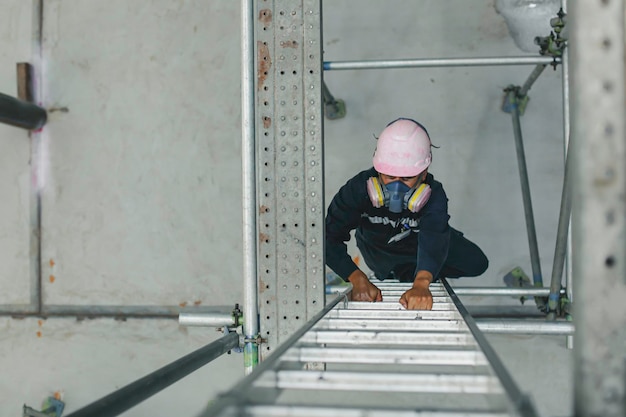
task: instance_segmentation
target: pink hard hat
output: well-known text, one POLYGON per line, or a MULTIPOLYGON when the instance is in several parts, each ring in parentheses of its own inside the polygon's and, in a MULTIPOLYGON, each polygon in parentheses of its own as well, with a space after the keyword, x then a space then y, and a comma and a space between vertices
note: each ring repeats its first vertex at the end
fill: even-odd
POLYGON ((415 176, 427 169, 431 162, 431 143, 426 129, 420 124, 410 119, 400 118, 390 123, 380 134, 373 159, 374 168, 380 173, 397 177, 410 177, 415 176))

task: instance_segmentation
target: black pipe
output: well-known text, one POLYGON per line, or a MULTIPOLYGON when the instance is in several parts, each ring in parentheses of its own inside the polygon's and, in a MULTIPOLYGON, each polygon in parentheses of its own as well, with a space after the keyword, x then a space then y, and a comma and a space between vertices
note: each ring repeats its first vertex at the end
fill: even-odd
POLYGON ((0 93, 0 122, 29 130, 36 130, 44 126, 47 120, 47 114, 46 110, 34 104, 0 93))
POLYGON ((126 411, 213 360, 230 350, 239 346, 239 334, 232 332, 213 342, 181 358, 122 388, 68 415, 67 417, 105 417, 116 416, 126 411))

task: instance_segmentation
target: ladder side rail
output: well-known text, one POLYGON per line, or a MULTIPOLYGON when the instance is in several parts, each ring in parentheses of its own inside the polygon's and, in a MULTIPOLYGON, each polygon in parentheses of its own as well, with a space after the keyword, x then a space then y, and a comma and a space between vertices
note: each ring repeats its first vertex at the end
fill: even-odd
POLYGON ((476 323, 445 278, 441 279, 445 288, 447 289, 452 300, 461 314, 479 346, 490 363, 493 370, 499 379, 504 389, 514 404, 518 413, 523 417, 539 417, 529 397, 525 394, 523 394, 508 372, 496 353, 478 327, 476 323))

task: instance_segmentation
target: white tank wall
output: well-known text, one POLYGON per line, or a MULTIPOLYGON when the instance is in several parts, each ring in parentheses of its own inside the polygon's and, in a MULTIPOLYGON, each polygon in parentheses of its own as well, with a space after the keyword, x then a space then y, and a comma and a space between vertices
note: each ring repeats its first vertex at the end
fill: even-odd
MULTIPOLYGON (((240 130, 239 1, 148 1, 46 0, 44 10, 44 106, 69 109, 52 112, 45 128, 44 161, 42 267, 44 303, 70 305, 113 304, 136 305, 229 305, 242 300, 240 130)), ((426 125, 436 146, 432 171, 444 184, 450 200, 451 223, 481 245, 492 263, 481 279, 459 281, 464 285, 502 285, 502 276, 517 264, 531 274, 529 253, 510 116, 500 110, 505 86, 524 83, 533 67, 521 67, 327 71, 324 78, 333 95, 347 101, 347 118, 326 122, 326 204, 341 185, 358 170, 369 167, 377 135, 387 122, 401 115, 417 118, 426 125)), ((174 320, 49 320, 1 318, 0 367, 0 415, 19 413, 24 403, 37 408, 44 397, 60 390, 70 412, 220 336, 212 330, 180 328, 174 320)), ((495 12, 493 0, 413 1, 350 0, 324 3, 324 48, 326 61, 419 57, 522 55, 508 35, 505 21, 495 12)), ((522 121, 544 280, 549 283, 558 215, 563 157, 560 72, 548 68, 530 91, 531 101, 522 121)), ((7 198, 0 208, 0 304, 29 302, 29 144, 26 132, 0 124, 0 189, 7 198)), ((570 402, 570 352, 565 349, 565 337, 497 337, 494 344, 524 390, 530 390, 544 415, 560 413, 570 402)), ((192 415, 243 374, 242 357, 236 354, 225 357, 126 414, 130 415, 171 414, 192 415)), ((0 17, 0 92, 15 94, 15 62, 32 60, 32 3, 21 0, 0 0, 4 12, 0 17)), ((516 300, 472 299, 477 302, 515 304, 516 300)))
MULTIPOLYGON (((30 147, 28 132, 5 124, 0 124, 0 147, 2 151, 0 155, 0 193, 3 197, 0 206, 0 289, 0 304, 26 304, 30 302, 29 288, 30 284, 30 193, 29 185, 30 177, 29 165, 30 147)), ((3 0, 0 4, 3 11, 0 16, 0 92, 13 96, 17 96, 16 63, 32 61, 32 5, 29 1, 3 0)))
POLYGON ((49 123, 48 170, 43 200, 43 241, 44 277, 55 276, 54 283, 46 282, 45 302, 56 304, 138 304, 175 305, 183 302, 214 304, 219 293, 219 303, 234 304, 239 298, 239 288, 224 283, 240 280, 241 226, 239 104, 239 49, 238 8, 226 3, 156 1, 151 3, 121 1, 105 2, 93 1, 47 1, 44 9, 45 55, 47 87, 46 102, 58 107, 68 107, 68 113, 58 112, 49 123))

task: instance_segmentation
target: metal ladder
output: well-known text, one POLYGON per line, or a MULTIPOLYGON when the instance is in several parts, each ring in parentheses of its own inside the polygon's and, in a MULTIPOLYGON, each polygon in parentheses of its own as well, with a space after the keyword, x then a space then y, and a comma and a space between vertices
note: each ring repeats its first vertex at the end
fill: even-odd
POLYGON ((279 416, 320 417, 324 416, 395 417, 442 417, 463 416, 467 417, 536 416, 532 403, 518 388, 448 283, 444 280, 430 285, 433 296, 433 309, 429 311, 404 310, 398 302, 400 295, 409 288, 410 284, 383 281, 375 283, 382 291, 384 301, 379 303, 351 302, 342 293, 282 345, 252 373, 229 391, 219 397, 204 415, 209 416, 279 416))

